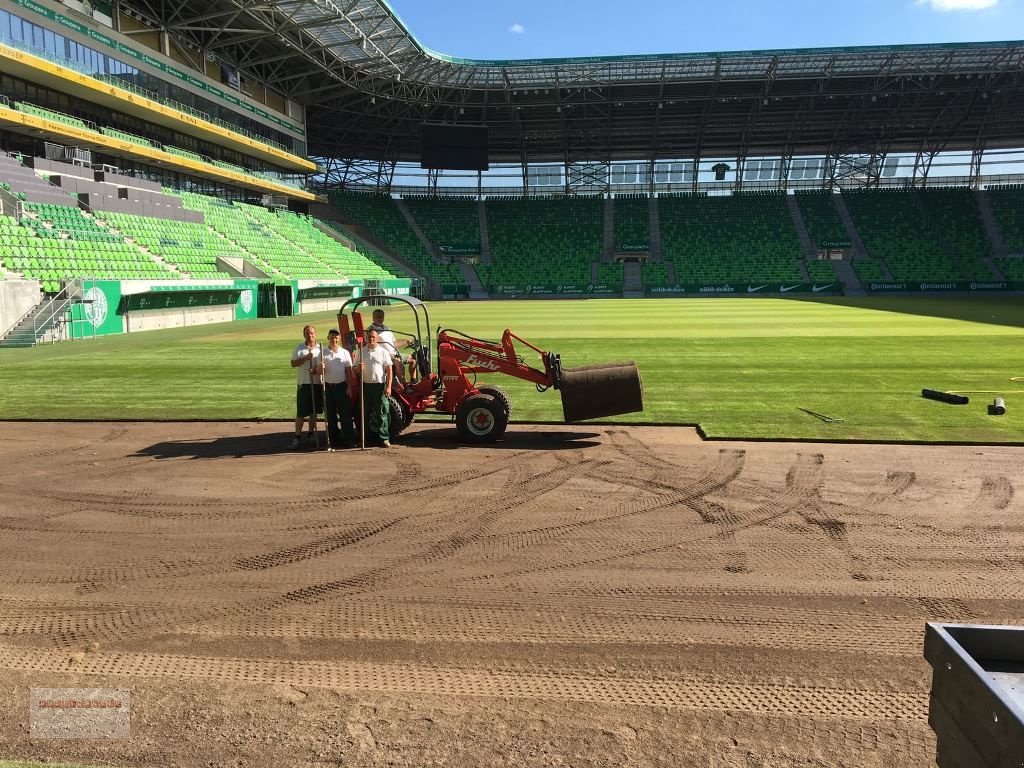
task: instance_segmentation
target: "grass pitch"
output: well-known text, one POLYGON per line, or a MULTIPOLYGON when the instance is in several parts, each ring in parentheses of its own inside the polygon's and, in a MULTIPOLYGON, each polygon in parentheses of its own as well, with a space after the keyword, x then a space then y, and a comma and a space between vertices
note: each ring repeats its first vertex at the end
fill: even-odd
MULTIPOLYGON (((1024 375, 1024 301, 1004 297, 944 299, 916 298, 503 301, 430 304, 432 323, 494 340, 507 327, 542 348, 560 353, 566 366, 634 358, 645 380, 646 412, 620 417, 618 421, 695 424, 714 438, 1024 442, 1024 381, 1010 381, 1024 375), (972 392, 969 406, 952 406, 920 398, 924 388, 972 392), (985 407, 998 394, 1006 397, 1007 415, 989 416, 985 407), (831 424, 800 409, 844 420, 831 424)), ((287 363, 305 322, 317 323, 323 340, 335 321, 332 312, 315 315, 150 332, 21 350, 0 350, 0 419, 290 419, 294 414, 294 372, 287 363)), ((531 385, 499 376, 491 380, 511 393, 514 420, 561 420, 560 398, 554 390, 539 395, 531 385)), ((406 329, 402 309, 389 312, 389 325, 406 329)))

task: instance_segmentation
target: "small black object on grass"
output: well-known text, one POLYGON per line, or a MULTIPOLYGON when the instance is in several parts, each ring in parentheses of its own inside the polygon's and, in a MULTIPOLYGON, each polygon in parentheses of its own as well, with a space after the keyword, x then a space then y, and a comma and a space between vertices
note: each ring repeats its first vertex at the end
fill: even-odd
POLYGON ((929 399, 956 405, 965 405, 969 403, 969 398, 965 396, 937 390, 929 389, 922 389, 922 398, 929 399))

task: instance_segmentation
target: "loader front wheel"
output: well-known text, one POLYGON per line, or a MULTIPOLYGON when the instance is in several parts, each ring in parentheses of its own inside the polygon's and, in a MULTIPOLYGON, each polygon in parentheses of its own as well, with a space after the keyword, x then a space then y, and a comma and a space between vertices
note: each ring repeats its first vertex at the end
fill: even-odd
POLYGON ((503 404, 490 394, 478 393, 466 396, 459 405, 456 414, 456 426, 461 438, 466 442, 479 444, 493 442, 503 435, 507 427, 508 419, 503 404))

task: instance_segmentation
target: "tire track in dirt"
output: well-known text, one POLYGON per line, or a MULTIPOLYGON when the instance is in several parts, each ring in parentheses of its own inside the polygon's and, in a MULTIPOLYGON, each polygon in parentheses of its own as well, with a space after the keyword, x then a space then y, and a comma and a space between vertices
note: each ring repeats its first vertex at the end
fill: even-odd
MULTIPOLYGON (((612 561, 669 550, 687 543, 718 538, 751 527, 763 525, 790 513, 799 505, 806 502, 820 486, 824 458, 822 454, 798 454, 797 460, 787 474, 786 489, 776 497, 761 504, 740 518, 740 522, 725 531, 717 530, 710 532, 694 531, 692 535, 681 538, 675 533, 658 533, 641 548, 629 540, 635 536, 623 537, 626 541, 603 542, 594 547, 598 550, 592 557, 582 558, 575 557, 560 561, 554 556, 547 556, 534 566, 506 571, 499 571, 455 580, 459 582, 477 582, 500 578, 532 576, 551 571, 602 565, 612 561)), ((641 505, 644 512, 650 512, 654 505, 665 509, 680 503, 677 499, 671 498, 659 501, 635 501, 623 506, 641 505)), ((626 517, 637 512, 634 508, 614 516, 626 517)))
MULTIPOLYGON (((107 494, 83 492, 69 492, 53 489, 39 491, 38 495, 51 501, 99 507, 125 514, 152 518, 187 517, 190 511, 201 516, 242 517, 262 516, 269 517, 303 511, 313 506, 323 506, 402 494, 442 490, 504 471, 505 465, 492 464, 467 469, 429 479, 408 487, 393 487, 383 484, 377 487, 359 490, 340 487, 327 488, 316 499, 296 501, 274 497, 249 497, 244 500, 195 497, 145 493, 146 498, 140 498, 142 492, 130 492, 127 499, 124 494, 107 494)), ((528 452, 522 451, 508 456, 510 462, 528 452)))
POLYGON ((784 680, 753 680, 713 676, 649 677, 616 675, 598 676, 571 669, 535 671, 521 668, 468 670, 437 665, 383 664, 364 662, 281 661, 154 654, 110 653, 89 654, 73 663, 61 655, 0 650, 0 668, 124 677, 150 677, 248 683, 286 683, 297 686, 345 690, 458 697, 469 696, 576 702, 721 712, 743 712, 761 715, 788 715, 818 720, 924 722, 927 716, 927 693, 845 687, 799 686, 784 680))
POLYGON ((982 517, 995 512, 1002 512, 1006 510, 1013 500, 1015 491, 1014 486, 1006 476, 985 476, 982 480, 982 485, 977 497, 964 509, 964 514, 976 517, 982 517))
POLYGON ((347 546, 365 541, 395 525, 400 520, 396 518, 375 525, 331 535, 298 545, 259 555, 238 559, 232 562, 232 567, 237 570, 252 571, 266 570, 325 556, 347 546))
MULTIPOLYGON (((545 544, 582 529, 592 534, 610 528, 614 534, 619 534, 617 527, 622 519, 686 505, 728 485, 741 473, 745 462, 745 452, 741 450, 721 449, 714 465, 696 480, 690 483, 672 487, 672 492, 652 495, 647 498, 635 498, 614 507, 612 513, 596 518, 585 518, 556 525, 488 537, 484 544, 486 559, 503 558, 520 550, 545 544)), ((600 479, 635 486, 635 478, 619 472, 612 468, 605 468, 600 479)), ((631 527, 628 538, 634 538, 643 532, 631 527)))
MULTIPOLYGON (((211 621, 265 614, 295 602, 318 602, 347 591, 364 591, 377 582, 385 581, 395 574, 414 570, 419 564, 454 554, 462 547, 462 536, 474 537, 473 528, 487 522, 483 519, 515 509, 517 505, 508 501, 509 495, 499 493, 483 506, 464 533, 451 536, 449 540, 403 559, 399 563, 382 566, 349 578, 292 590, 281 596, 195 608, 168 608, 151 621, 145 619, 74 626, 53 639, 59 647, 69 648, 95 638, 110 642, 165 634, 211 621)), ((528 469, 523 462, 513 462, 507 486, 515 489, 521 503, 525 504, 538 495, 558 487, 576 471, 600 463, 590 459, 568 459, 558 463, 555 467, 527 476, 528 469)), ((305 544, 243 560, 237 570, 257 570, 244 567, 265 563, 271 568, 323 555, 338 543, 332 535, 305 544)), ((377 533, 392 529, 403 520, 393 519, 377 533)), ((366 541, 370 536, 363 536, 348 544, 355 546, 366 541)), ((179 586, 169 584, 167 588, 177 592, 179 586)))
POLYGON ((841 612, 791 610, 782 615, 775 606, 720 602, 583 599, 567 594, 560 602, 553 596, 533 602, 500 600, 491 602, 402 598, 376 599, 353 599, 299 612, 292 610, 209 624, 202 629, 216 635, 337 640, 345 639, 427 641, 440 637, 451 642, 592 644, 615 643, 696 644, 825 651, 856 656, 866 654, 917 658, 920 653, 920 624, 909 617, 876 616, 841 612))
POLYGON ((505 488, 475 510, 472 519, 460 529, 443 540, 395 564, 387 565, 348 579, 314 585, 291 591, 284 596, 286 600, 302 602, 317 602, 332 597, 337 593, 351 590, 364 591, 396 577, 401 573, 408 573, 436 561, 448 558, 480 539, 496 519, 528 504, 534 499, 559 487, 575 474, 593 467, 605 466, 603 462, 575 457, 562 459, 553 467, 526 478, 522 465, 515 465, 505 488))

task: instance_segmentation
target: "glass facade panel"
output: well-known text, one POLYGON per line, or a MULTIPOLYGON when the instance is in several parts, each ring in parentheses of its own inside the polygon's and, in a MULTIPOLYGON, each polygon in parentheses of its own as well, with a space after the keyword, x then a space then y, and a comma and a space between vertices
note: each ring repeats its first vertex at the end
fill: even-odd
POLYGON ((111 56, 32 23, 6 11, 0 10, 0 41, 26 45, 48 56, 65 60, 93 77, 115 76, 128 83, 157 95, 159 99, 173 101, 214 121, 220 120, 235 128, 280 145, 296 155, 304 155, 306 150, 303 142, 226 107, 181 88, 160 77, 152 75, 111 56))

